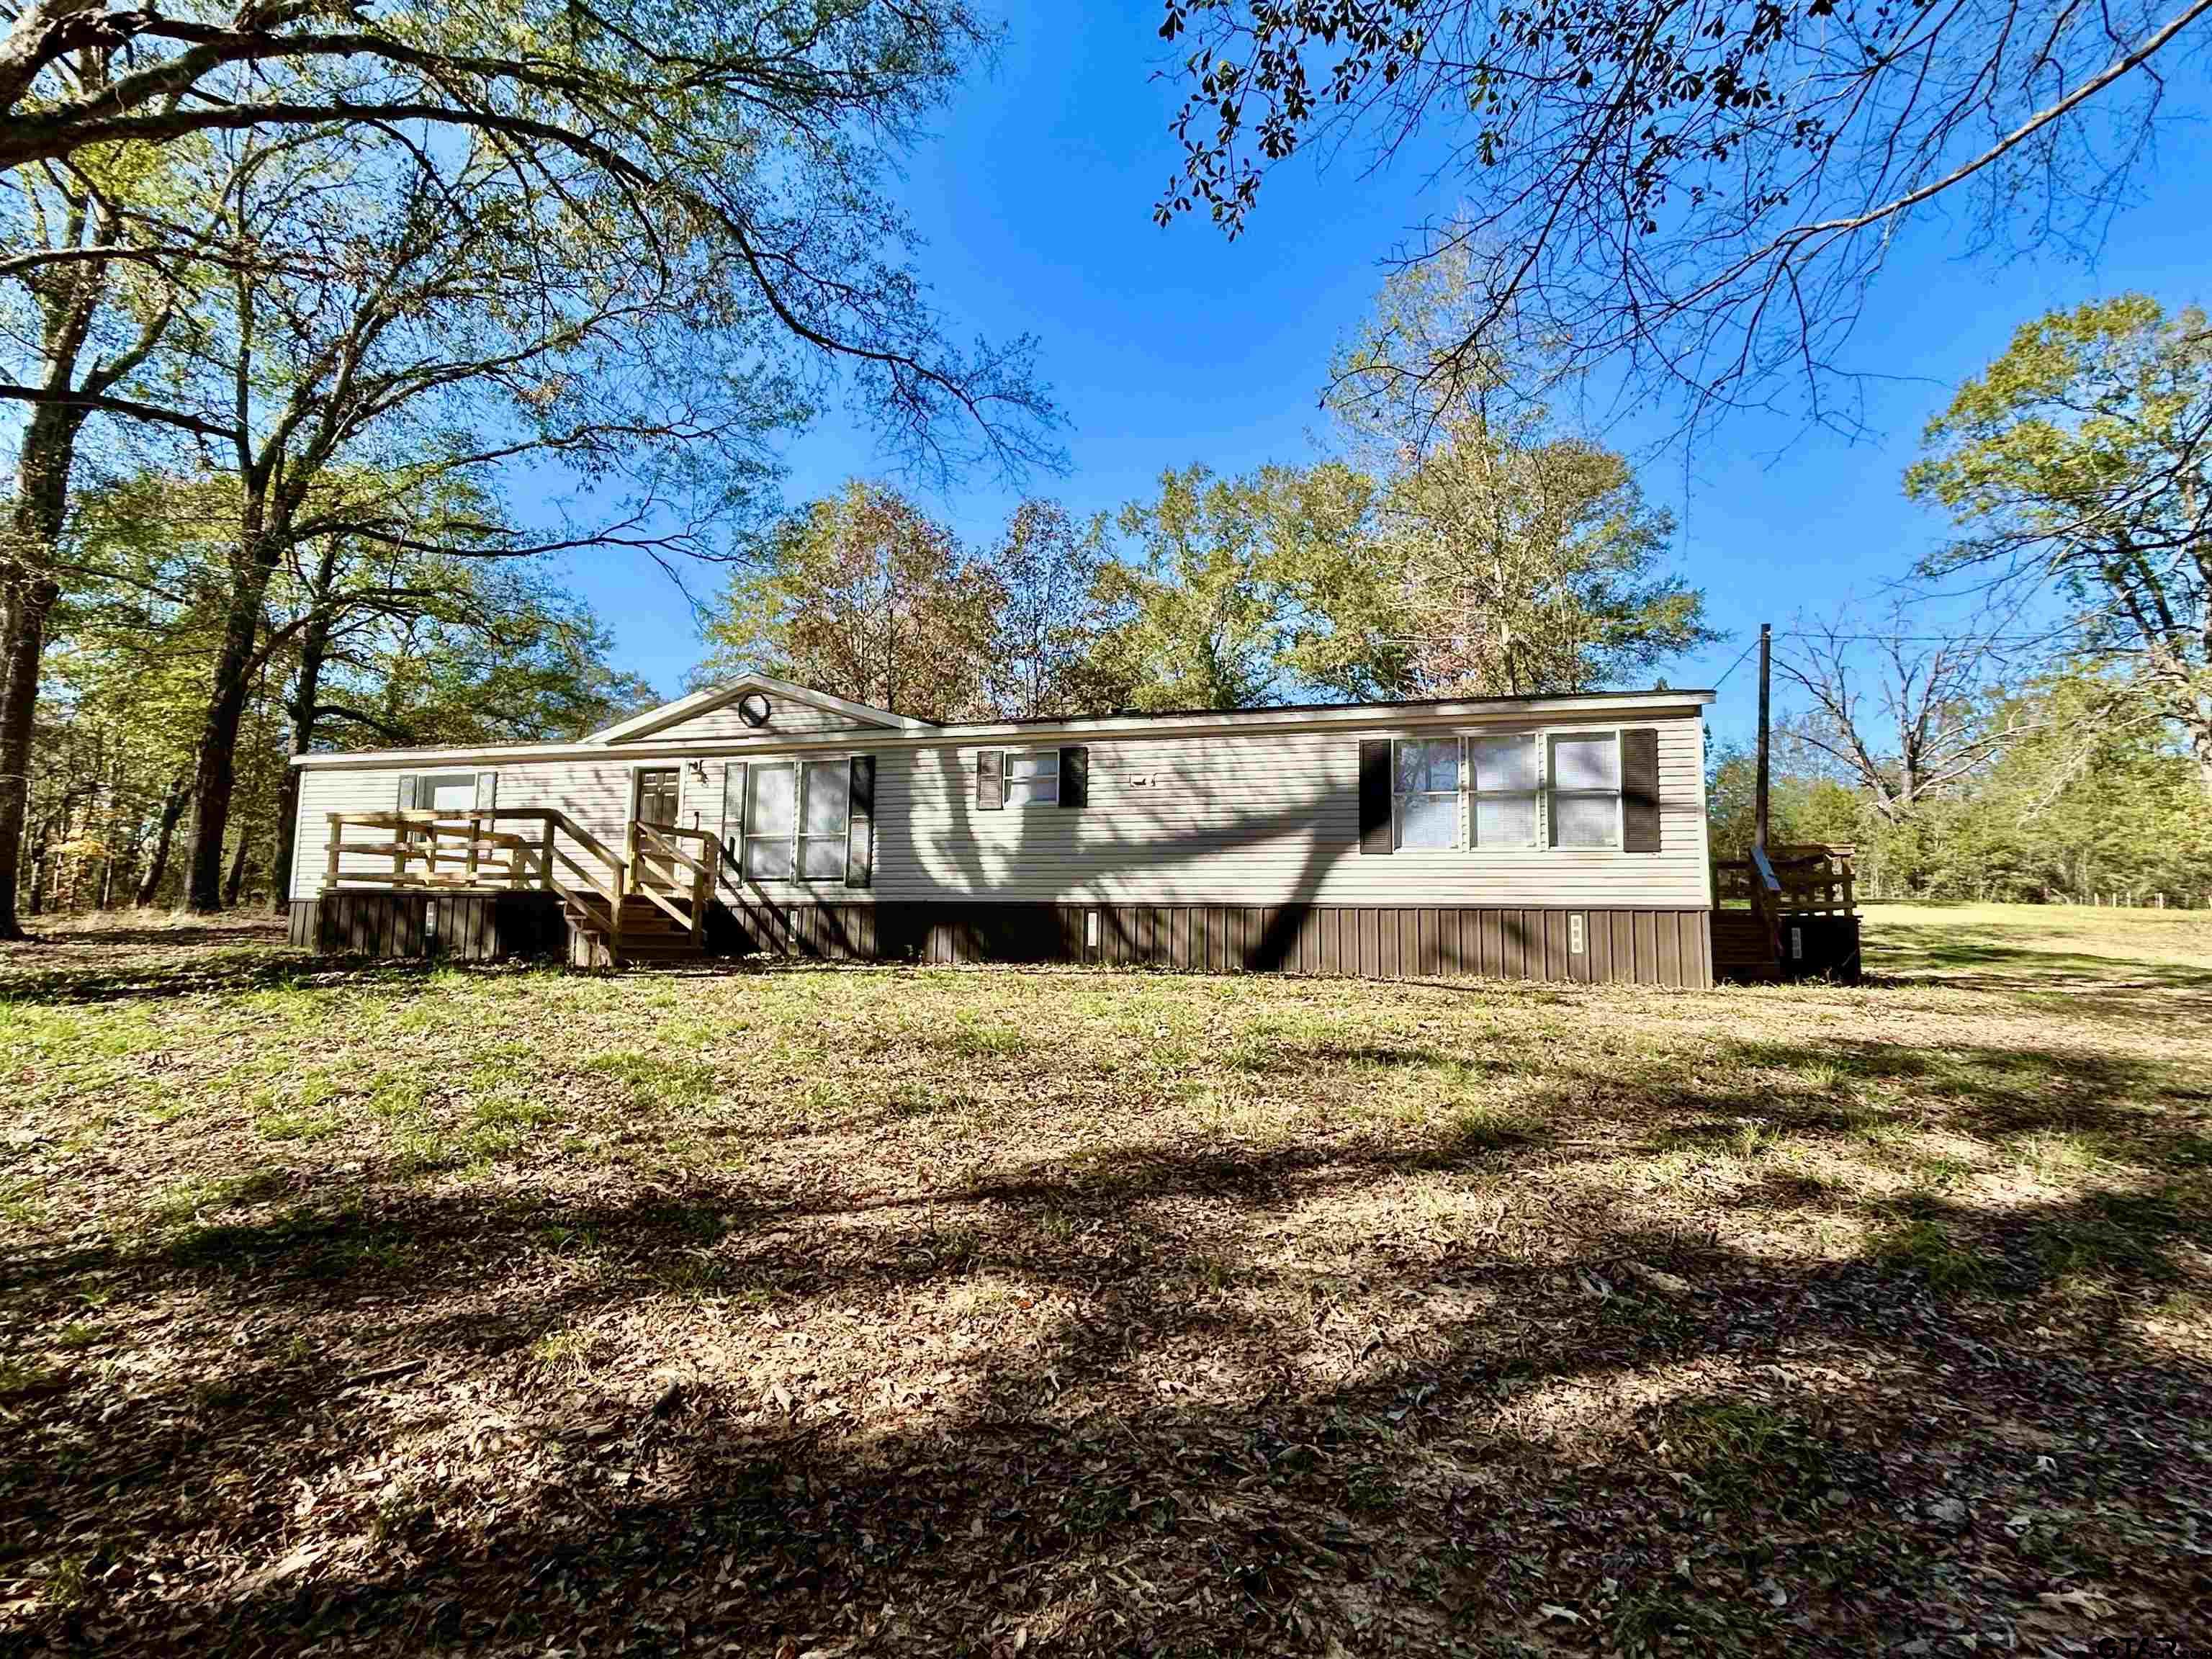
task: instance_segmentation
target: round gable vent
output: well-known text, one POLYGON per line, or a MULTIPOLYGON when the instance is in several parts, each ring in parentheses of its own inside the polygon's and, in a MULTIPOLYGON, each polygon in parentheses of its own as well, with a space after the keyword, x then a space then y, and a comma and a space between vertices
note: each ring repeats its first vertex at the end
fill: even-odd
POLYGON ((772 711, 772 705, 765 695, 757 691, 744 695, 737 704, 738 714, 744 724, 750 727, 759 728, 766 726, 772 711))

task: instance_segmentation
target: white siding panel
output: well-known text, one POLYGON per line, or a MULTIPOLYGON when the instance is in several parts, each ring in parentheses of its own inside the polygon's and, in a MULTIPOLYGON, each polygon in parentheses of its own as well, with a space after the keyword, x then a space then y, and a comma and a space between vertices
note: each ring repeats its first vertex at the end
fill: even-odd
POLYGON ((1363 854, 1358 850, 1358 733, 1310 732, 1155 738, 1091 744, 1090 805, 1079 811, 1038 806, 979 810, 975 804, 975 749, 931 748, 889 757, 878 780, 878 890, 879 897, 1077 902, 1698 907, 1708 902, 1700 720, 1644 720, 1659 732, 1662 850, 1656 854, 1540 849, 1363 854))
MULTIPOLYGON (((894 746, 878 750, 874 889, 853 890, 835 881, 748 884, 746 896, 773 901, 931 900, 1698 908, 1709 902, 1700 719, 1679 717, 1583 723, 1596 729, 1650 725, 1659 732, 1662 851, 1486 850, 1363 855, 1358 849, 1358 732, 1298 732, 1091 740, 1087 807, 975 806, 974 746, 894 746)), ((498 767, 501 807, 556 806, 619 851, 627 819, 633 763, 613 749, 606 760, 548 762, 498 767)), ((303 779, 294 896, 312 897, 322 885, 328 811, 392 810, 400 769, 309 768, 303 779)), ((719 831, 721 758, 708 758, 703 783, 684 768, 683 818, 712 833, 719 831)), ((389 858, 349 860, 366 874, 389 868, 389 858)))
MULTIPOLYGON (((617 757, 601 763, 556 762, 495 767, 499 779, 497 801, 501 809, 556 807, 619 854, 629 811, 631 764, 617 757)), ((300 823, 292 891, 295 898, 313 897, 320 891, 326 872, 330 811, 392 811, 397 805, 398 780, 407 773, 434 769, 418 764, 402 768, 309 768, 301 780, 300 823)), ((391 871, 390 856, 347 854, 342 871, 372 875, 391 871)), ((563 836, 557 843, 594 876, 605 870, 598 857, 563 836)), ((344 839, 356 843, 385 838, 383 831, 349 825, 344 839)))

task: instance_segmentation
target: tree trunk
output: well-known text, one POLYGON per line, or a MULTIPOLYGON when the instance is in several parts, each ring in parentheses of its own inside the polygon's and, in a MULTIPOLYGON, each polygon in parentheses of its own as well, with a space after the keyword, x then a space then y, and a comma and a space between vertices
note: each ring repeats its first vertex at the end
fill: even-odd
MULTIPOLYGON (((25 419, 18 451, 15 493, 0 549, 0 615, 5 615, 5 638, 0 640, 0 939, 21 938, 15 893, 28 807, 29 764, 45 629, 59 592, 53 556, 64 525, 76 443, 88 411, 65 403, 33 404, 25 419)), ((52 279, 24 277, 39 310, 42 388, 50 392, 104 392, 143 361, 167 325, 167 313, 148 323, 135 345, 110 363, 95 364, 80 387, 76 372, 107 286, 105 264, 94 259, 52 279)), ((87 193, 64 192, 68 200, 64 242, 82 248, 89 227, 94 248, 118 246, 118 227, 87 193)), ((79 68, 87 87, 105 83, 105 52, 80 54, 79 68)))
POLYGON ((236 775, 236 746, 252 684, 254 653, 267 586, 281 547, 281 539, 257 522, 260 503, 250 507, 211 684, 210 700, 195 750, 192 826, 180 912, 212 915, 221 908, 224 873, 223 852, 236 775))
POLYGON ((246 870, 249 848, 247 836, 242 833, 237 837, 224 887, 224 904, 226 908, 234 908, 238 904, 246 870))
POLYGON ((27 820, 33 737, 46 628, 60 589, 52 572, 52 552, 64 523, 68 482, 81 416, 60 405, 36 405, 25 424, 4 546, 0 548, 0 613, 5 613, 5 639, 0 641, 0 939, 21 938, 15 892, 27 820))
POLYGON ((162 808, 155 847, 137 890, 135 902, 143 908, 155 902, 170 857, 175 830, 191 798, 189 782, 181 777, 172 782, 162 808))
POLYGON ((27 915, 36 916, 42 913, 44 894, 46 887, 50 844, 48 837, 42 833, 32 850, 29 881, 24 911, 27 915))
POLYGON ((28 808, 33 726, 46 623, 58 594, 58 586, 50 579, 24 572, 20 567, 5 605, 6 636, 0 647, 0 939, 23 937, 17 908, 16 882, 22 861, 28 808))

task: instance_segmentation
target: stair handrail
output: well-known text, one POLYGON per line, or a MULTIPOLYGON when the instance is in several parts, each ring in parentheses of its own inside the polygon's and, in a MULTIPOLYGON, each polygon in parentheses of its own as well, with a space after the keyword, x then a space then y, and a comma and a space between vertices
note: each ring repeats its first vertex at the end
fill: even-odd
POLYGON ((580 893, 563 884, 554 872, 556 860, 584 878, 592 896, 605 900, 608 915, 607 928, 610 963, 618 962, 622 927, 623 897, 626 884, 626 865, 611 847, 557 808, 516 809, 516 816, 537 819, 544 824, 541 848, 541 871, 545 885, 588 919, 591 914, 580 893), (558 843, 563 835, 607 866, 607 878, 602 882, 558 843))
POLYGON ((1778 969, 1782 960, 1781 921, 1782 885, 1765 847, 1754 842, 1749 856, 1754 878, 1750 884, 1753 908, 1764 922, 1768 939, 1771 957, 1778 969))
POLYGON ((697 939, 702 934, 705 913, 713 878, 713 870, 676 844, 680 837, 711 843, 716 839, 705 831, 670 825, 655 825, 632 820, 629 836, 632 854, 632 890, 643 895, 697 939), (686 915, 654 887, 636 878, 637 866, 645 855, 690 871, 690 914, 686 915))

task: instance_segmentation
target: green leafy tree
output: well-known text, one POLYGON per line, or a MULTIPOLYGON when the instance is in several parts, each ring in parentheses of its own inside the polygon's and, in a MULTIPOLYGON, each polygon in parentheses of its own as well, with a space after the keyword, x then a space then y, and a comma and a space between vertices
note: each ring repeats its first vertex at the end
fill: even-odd
POLYGON ((1096 587, 1107 556, 1104 516, 1079 526, 1058 502, 1032 498, 1018 505, 990 561, 1002 595, 988 667, 992 698, 998 713, 1019 720, 1097 712, 1101 693, 1090 669, 1103 623, 1096 587))
POLYGON ((998 574, 964 554, 951 532, 901 495, 877 484, 854 480, 836 496, 812 503, 787 518, 731 578, 719 607, 702 627, 711 653, 692 678, 706 684, 749 672, 763 672, 899 713, 936 720, 974 717, 989 711, 990 655, 1006 598, 998 574))
POLYGON ((1408 645, 1407 680, 1421 696, 1528 695, 1624 684, 1669 659, 1719 637, 1705 623, 1703 594, 1665 568, 1673 519, 1649 505, 1625 457, 1577 439, 1542 436, 1532 415, 1501 426, 1471 418, 1447 422, 1443 443, 1390 479, 1379 513, 1380 564, 1396 582, 1408 645))
POLYGON ((1265 567, 1282 614, 1277 665, 1297 694, 1356 701, 1400 698, 1419 694, 1413 630, 1401 571, 1379 533, 1385 493, 1371 474, 1343 461, 1328 461, 1304 469, 1270 468, 1260 474, 1268 544, 1265 567))
POLYGON ((1195 465, 1163 473, 1156 498, 1126 504, 1116 520, 1134 554, 1103 567, 1095 590, 1106 626, 1092 655, 1093 672, 1114 706, 1145 709, 1249 708, 1279 700, 1279 678, 1287 627, 1285 605, 1272 564, 1270 481, 1262 478, 1224 479, 1195 465))
POLYGON ((2046 580, 2078 607, 2085 647, 2130 665, 2130 689, 2186 735, 2206 800, 2212 801, 2212 327, 2195 307, 2170 315, 2153 300, 2132 294, 2047 315, 2021 328, 2002 357, 1966 384, 1926 431, 1927 456, 1907 473, 1908 493, 1948 507, 1966 537, 1924 562, 1930 574, 1988 573, 2046 580))
POLYGON ((2018 696, 2033 714, 2022 739, 2008 750, 1978 788, 1945 817, 1942 842, 1927 860, 1926 885, 1940 896, 2035 900, 2121 891, 2146 901, 2156 891, 2202 902, 2212 893, 2212 812, 2203 802, 2191 757, 2176 741, 2173 726, 2127 699, 2111 671, 2091 663, 2074 665, 2038 678, 2018 696))
MULTIPOLYGON (((1770 837, 1772 844, 1868 844, 1875 830, 1863 797, 1838 780, 1812 771, 1775 769, 1770 776, 1770 837)), ((1756 812, 1756 756, 1738 745, 1713 749, 1708 757, 1708 811, 1711 854, 1717 860, 1746 858, 1753 842, 1756 812)))

